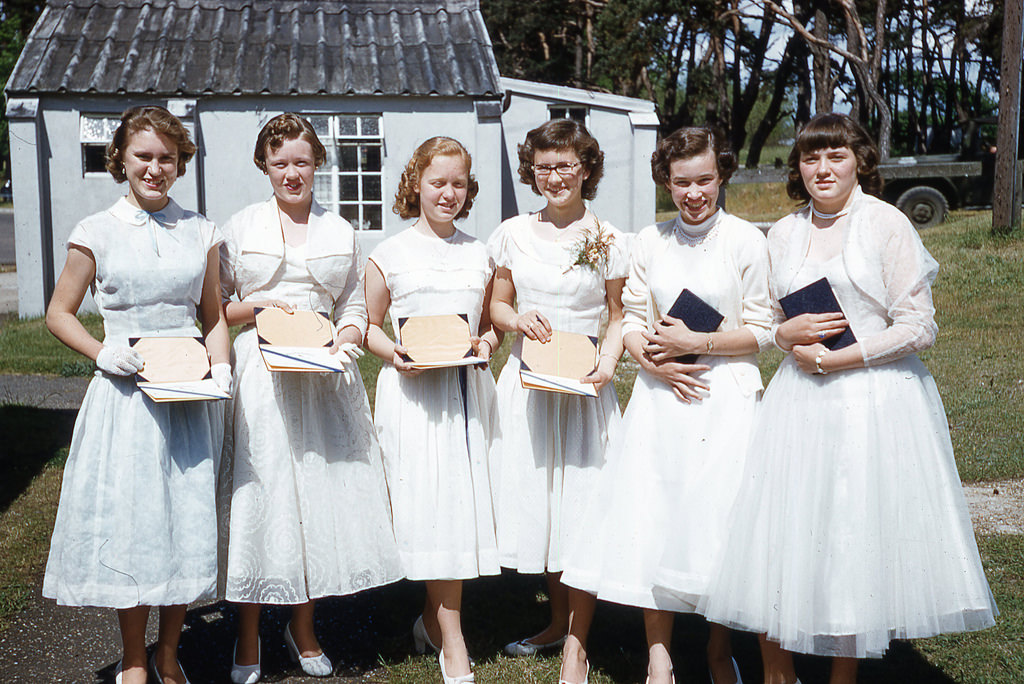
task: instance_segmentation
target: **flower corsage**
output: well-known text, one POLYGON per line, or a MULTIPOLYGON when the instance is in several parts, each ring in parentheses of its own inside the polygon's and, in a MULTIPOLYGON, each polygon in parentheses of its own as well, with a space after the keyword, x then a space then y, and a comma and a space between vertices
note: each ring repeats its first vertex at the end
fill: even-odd
POLYGON ((572 250, 573 261, 566 273, 576 266, 581 266, 589 269, 599 274, 608 262, 610 249, 615 240, 614 235, 607 231, 599 221, 595 221, 596 228, 587 228, 579 240, 573 245, 572 250))

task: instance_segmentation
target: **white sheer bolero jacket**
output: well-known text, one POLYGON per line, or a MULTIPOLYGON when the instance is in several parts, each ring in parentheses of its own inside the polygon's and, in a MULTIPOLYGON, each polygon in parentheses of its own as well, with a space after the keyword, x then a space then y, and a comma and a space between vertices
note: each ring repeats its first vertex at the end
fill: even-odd
MULTIPOLYGON (((866 194, 858 187, 854 192, 848 219, 849 223, 842 254, 843 264, 853 284, 863 296, 856 302, 840 302, 858 340, 866 367, 883 364, 926 349, 934 343, 937 331, 930 289, 938 270, 938 264, 925 248, 917 232, 904 214, 892 205, 866 194)), ((770 283, 774 315, 773 340, 775 327, 786 319, 777 301, 790 292, 806 256, 812 228, 810 205, 778 221, 769 231, 768 241, 771 270, 770 283)))
MULTIPOLYGON (((360 257, 354 229, 340 216, 326 211, 313 199, 308 221, 305 264, 314 281, 309 297, 308 310, 329 312, 339 329, 349 325, 355 326, 365 335, 367 324, 364 293, 361 283, 363 266, 360 257)), ((272 198, 267 201, 251 205, 234 215, 223 228, 225 242, 222 248, 221 269, 222 294, 225 300, 234 292, 242 300, 267 285, 284 263, 284 246, 276 201, 272 198)))

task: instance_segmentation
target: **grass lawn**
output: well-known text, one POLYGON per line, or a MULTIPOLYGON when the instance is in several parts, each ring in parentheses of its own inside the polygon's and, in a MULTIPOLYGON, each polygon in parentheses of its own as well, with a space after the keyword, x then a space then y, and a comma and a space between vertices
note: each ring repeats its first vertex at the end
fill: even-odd
MULTIPOLYGON (((945 223, 922 234, 926 245, 942 266, 934 290, 940 334, 936 346, 922 355, 935 377, 945 403, 962 478, 971 481, 1024 476, 1024 358, 1017 343, 1024 321, 1020 292, 1024 289, 1024 238, 1020 231, 1007 239, 988 236, 989 212, 957 212, 945 223)), ((0 404, 0 431, 5 443, 0 462, 0 583, 0 630, 24 604, 44 564, 74 412, 47 411, 0 404)), ((1024 537, 989 536, 978 539, 988 575, 1002 613, 995 629, 895 645, 886 659, 862 665, 861 682, 1018 683, 1024 671, 1024 537)), ((541 627, 546 609, 541 579, 506 576, 466 584, 465 632, 478 662, 477 673, 480 682, 525 683, 556 681, 558 657, 510 659, 497 655, 504 641, 528 634, 541 627)), ((594 684, 643 682, 646 657, 640 611, 601 604, 593 630, 591 643, 594 684)), ((89 374, 92 366, 51 338, 40 319, 0 321, 0 373, 89 374)), ((674 646, 677 681, 706 681, 702 652, 706 631, 702 621, 685 616, 678 618, 674 646)), ((404 631, 382 656, 381 674, 396 684, 435 683, 438 679, 436 662, 432 657, 406 656, 404 631)), ((422 594, 407 583, 378 594, 392 611, 413 616, 422 594)), ((737 635, 734 641, 745 679, 759 681, 757 643, 750 635, 737 635)), ((622 362, 615 383, 623 406, 628 400, 636 370, 635 363, 622 362)), ((797 662, 804 682, 826 681, 825 662, 807 657, 797 662)), ((359 363, 371 398, 380 363, 368 354, 359 363)), ((771 351, 761 358, 763 376, 770 378, 782 355, 771 351)), ((508 356, 510 339, 497 351, 493 368, 498 370, 508 356)), ((97 335, 102 330, 98 316, 83 316, 84 323, 97 335)), ((779 212, 744 202, 753 212, 779 212)))

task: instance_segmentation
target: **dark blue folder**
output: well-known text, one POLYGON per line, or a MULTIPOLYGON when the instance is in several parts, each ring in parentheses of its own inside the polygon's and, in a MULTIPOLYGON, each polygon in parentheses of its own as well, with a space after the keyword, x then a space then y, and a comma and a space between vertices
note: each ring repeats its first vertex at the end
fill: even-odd
MULTIPOLYGON (((806 313, 831 313, 836 312, 843 313, 827 278, 822 278, 781 298, 779 303, 788 319, 806 313)), ((831 351, 849 346, 857 342, 856 338, 851 328, 847 327, 840 333, 825 339, 821 342, 831 351)))
MULTIPOLYGON (((688 289, 684 288, 677 298, 668 312, 669 316, 682 320, 690 330, 697 332, 711 333, 717 331, 724 318, 724 316, 698 296, 688 289)), ((692 364, 696 362, 698 355, 693 354, 676 357, 682 363, 692 364)))

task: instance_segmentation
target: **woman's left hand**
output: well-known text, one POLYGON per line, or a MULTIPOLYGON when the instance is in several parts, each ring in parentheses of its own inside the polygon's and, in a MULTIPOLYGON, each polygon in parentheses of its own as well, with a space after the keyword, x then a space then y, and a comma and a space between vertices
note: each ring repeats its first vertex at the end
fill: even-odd
POLYGON ((360 331, 354 326, 349 325, 344 327, 338 331, 329 350, 331 354, 343 353, 347 359, 343 358, 343 363, 348 362, 356 362, 364 353, 361 347, 362 335, 360 331))
POLYGON ((707 346, 707 334, 691 331, 682 320, 666 315, 662 320, 654 322, 654 334, 644 331, 642 334, 645 340, 644 351, 654 363, 660 363, 684 355, 705 353, 707 346))
POLYGON ((598 393, 612 380, 617 363, 610 355, 603 355, 599 357, 597 366, 587 375, 580 380, 581 383, 591 383, 595 385, 598 393))
POLYGON ((816 361, 818 354, 823 351, 828 353, 829 349, 819 342, 807 345, 795 345, 791 352, 799 368, 806 373, 813 374, 819 374, 816 361))

